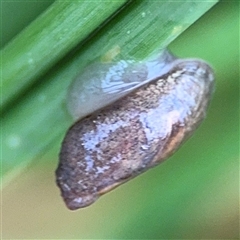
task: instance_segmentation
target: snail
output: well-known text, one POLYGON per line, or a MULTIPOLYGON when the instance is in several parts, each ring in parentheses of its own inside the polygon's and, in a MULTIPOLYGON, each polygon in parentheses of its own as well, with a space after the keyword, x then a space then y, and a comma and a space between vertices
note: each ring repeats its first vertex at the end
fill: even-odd
MULTIPOLYGON (((76 91, 76 83, 73 84, 75 90, 70 90, 70 105, 69 109, 75 119, 80 118, 68 130, 62 144, 59 165, 56 171, 57 184, 61 190, 61 194, 68 208, 74 210, 88 206, 95 202, 100 196, 162 162, 174 153, 179 147, 194 131, 200 124, 205 117, 214 87, 214 76, 211 67, 202 60, 194 59, 177 59, 165 50, 159 58, 139 63, 133 62, 128 62, 119 75, 122 80, 120 87, 112 88, 106 95, 110 102, 101 104, 100 109, 90 106, 92 113, 79 111, 81 104, 73 101, 78 101, 76 91)), ((108 80, 109 66, 105 69, 101 67, 90 77, 100 78, 108 80)))

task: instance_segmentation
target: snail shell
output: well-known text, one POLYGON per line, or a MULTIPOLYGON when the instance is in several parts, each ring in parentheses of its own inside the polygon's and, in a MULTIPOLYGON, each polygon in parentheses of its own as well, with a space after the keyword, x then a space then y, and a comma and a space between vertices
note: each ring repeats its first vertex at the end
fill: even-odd
POLYGON ((174 153, 181 143, 189 137, 204 119, 211 95, 213 91, 214 79, 212 70, 204 61, 193 59, 183 60, 179 59, 170 62, 166 73, 138 86, 132 92, 109 105, 76 122, 68 131, 62 143, 59 166, 56 171, 57 183, 61 190, 62 196, 68 208, 72 210, 88 206, 97 200, 99 196, 160 163, 174 153))

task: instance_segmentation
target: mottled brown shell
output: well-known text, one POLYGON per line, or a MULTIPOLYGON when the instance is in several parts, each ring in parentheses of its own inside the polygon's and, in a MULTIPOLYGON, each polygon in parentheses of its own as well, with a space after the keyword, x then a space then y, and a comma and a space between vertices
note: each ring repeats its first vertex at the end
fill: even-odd
POLYGON ((197 60, 190 59, 188 60, 175 60, 170 71, 166 74, 138 88, 129 94, 112 104, 76 122, 68 131, 62 144, 59 166, 56 172, 57 178, 57 183, 61 190, 62 196, 68 208, 74 210, 82 207, 86 207, 96 201, 98 197, 150 168, 158 164, 171 155, 187 137, 193 133, 205 116, 207 107, 213 90, 213 74, 211 68, 204 62, 197 60))

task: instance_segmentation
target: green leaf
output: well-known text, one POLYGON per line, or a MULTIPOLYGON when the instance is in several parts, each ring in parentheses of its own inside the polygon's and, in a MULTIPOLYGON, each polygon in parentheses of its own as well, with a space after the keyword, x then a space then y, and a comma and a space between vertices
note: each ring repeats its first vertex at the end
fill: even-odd
MULTIPOLYGON (((3 154, 3 174, 10 173, 21 164, 25 166, 25 163, 36 159, 40 156, 58 140, 63 138, 63 134, 72 122, 65 108, 65 100, 68 87, 76 75, 87 65, 93 61, 98 61, 109 52, 114 51, 118 53, 115 59, 126 59, 133 58, 137 60, 141 60, 164 48, 218 1, 188 1, 184 2, 152 1, 134 1, 127 6, 96 34, 80 45, 78 49, 65 57, 62 61, 57 64, 41 79, 41 83, 37 84, 32 88, 20 99, 16 105, 6 110, 2 120, 3 134, 2 148, 3 154)), ((20 60, 16 62, 14 54, 9 55, 8 62, 3 69, 3 72, 8 72, 8 66, 21 65, 21 59, 27 59, 28 49, 24 45, 24 41, 20 39, 21 45, 20 60)), ((56 53, 56 48, 48 47, 44 55, 46 57, 38 60, 43 69, 49 68, 58 57, 49 64, 48 59, 56 53)), ((48 29, 46 22, 51 22, 51 17, 55 20, 55 16, 49 14, 40 16, 41 22, 41 32, 46 34, 45 30, 48 29)), ((45 37, 36 39, 36 49, 31 49, 37 55, 46 50, 38 47, 42 44, 46 45, 45 37)), ((75 31, 82 32, 87 32, 88 26, 80 23, 75 31)), ((57 20, 59 30, 68 33, 67 29, 62 18, 63 24, 57 20)), ((68 2, 66 9, 72 9, 73 13, 76 6, 75 2, 68 2)), ((13 53, 17 51, 18 47, 13 42, 9 48, 13 53)), ((13 79, 9 80, 15 83, 19 81, 18 74, 15 74, 13 79)), ((65 45, 73 46, 72 39, 68 38, 65 45)), ((62 15, 71 19, 68 12, 65 13, 64 8, 62 8, 62 15)), ((34 74, 31 69, 25 70, 31 72, 31 79, 38 78, 34 74)), ((35 29, 29 32, 29 36, 34 36, 35 29)), ((96 2, 94 1, 88 1, 89 6, 96 2)), ((9 96, 9 91, 2 91, 9 96)), ((47 13, 51 11, 51 6, 47 13)), ((66 49, 62 52, 66 53, 66 49)))
POLYGON ((24 30, 2 50, 1 54, 2 58, 2 71, 3 69, 2 90, 4 93, 2 98, 1 107, 3 107, 11 100, 15 98, 33 82, 51 67, 67 53, 72 48, 82 41, 93 31, 97 28, 108 18, 124 4, 128 0, 106 1, 92 1, 89 5, 89 1, 77 0, 79 1, 57 1, 53 4, 39 17, 24 30))

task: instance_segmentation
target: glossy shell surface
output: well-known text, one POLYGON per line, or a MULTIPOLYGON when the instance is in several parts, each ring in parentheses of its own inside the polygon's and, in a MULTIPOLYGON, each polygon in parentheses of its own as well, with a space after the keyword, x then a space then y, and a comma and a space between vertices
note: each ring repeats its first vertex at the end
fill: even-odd
POLYGON ((154 166, 160 163, 174 153, 181 143, 191 135, 204 118, 214 87, 214 79, 212 70, 204 61, 193 59, 174 60, 168 72, 139 87, 110 105, 105 107, 78 121, 69 129, 62 144, 59 165, 56 172, 58 186, 60 187, 62 196, 68 208, 72 210, 88 206, 97 200, 99 196, 105 193, 154 166))

